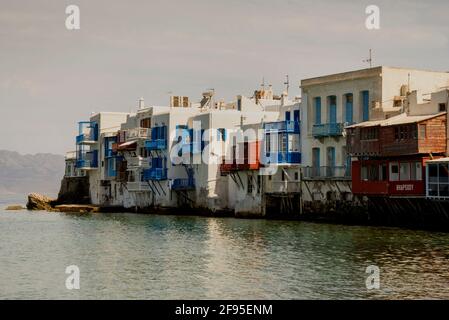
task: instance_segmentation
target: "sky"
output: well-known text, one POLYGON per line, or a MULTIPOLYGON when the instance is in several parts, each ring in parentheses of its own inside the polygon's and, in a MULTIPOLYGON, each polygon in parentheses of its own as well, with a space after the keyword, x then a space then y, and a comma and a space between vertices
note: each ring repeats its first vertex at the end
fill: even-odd
POLYGON ((14 150, 24 154, 45 153, 63 154, 67 151, 74 150, 77 121, 88 119, 92 112, 109 111, 134 111, 139 97, 144 97, 147 105, 168 105, 170 94, 189 96, 192 101, 200 100, 203 90, 214 88, 218 99, 232 100, 238 94, 250 96, 260 85, 263 78, 278 93, 284 90, 285 74, 290 78, 290 95, 300 95, 299 83, 301 79, 369 67, 364 61, 372 47, 374 65, 380 65, 449 71, 449 0, 401 0, 397 1, 363 0, 241 0, 175 0, 136 0, 130 1, 108 0, 0 0, 0 136, 0 149, 14 150), (369 30, 365 27, 366 7, 373 4, 380 8, 380 30, 369 30), (80 7, 80 30, 67 30, 65 8, 72 4, 80 7))

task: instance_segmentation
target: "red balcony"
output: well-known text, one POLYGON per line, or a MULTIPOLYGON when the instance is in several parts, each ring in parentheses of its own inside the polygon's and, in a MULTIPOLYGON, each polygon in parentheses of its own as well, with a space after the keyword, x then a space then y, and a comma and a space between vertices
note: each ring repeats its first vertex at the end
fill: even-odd
POLYGON ((234 159, 232 163, 226 163, 224 159, 223 163, 220 166, 220 170, 222 175, 226 175, 226 174, 237 171, 242 171, 259 170, 261 167, 260 159, 259 142, 246 142, 244 145, 244 157, 241 159, 235 159, 235 156, 233 157, 234 159))

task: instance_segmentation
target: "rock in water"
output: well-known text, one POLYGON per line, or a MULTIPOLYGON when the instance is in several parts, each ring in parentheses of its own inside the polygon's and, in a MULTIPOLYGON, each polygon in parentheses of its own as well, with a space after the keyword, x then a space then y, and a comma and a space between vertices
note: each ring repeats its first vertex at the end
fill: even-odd
POLYGON ((52 204, 55 200, 43 195, 35 193, 32 193, 28 195, 28 201, 26 206, 28 210, 39 210, 54 211, 52 204))

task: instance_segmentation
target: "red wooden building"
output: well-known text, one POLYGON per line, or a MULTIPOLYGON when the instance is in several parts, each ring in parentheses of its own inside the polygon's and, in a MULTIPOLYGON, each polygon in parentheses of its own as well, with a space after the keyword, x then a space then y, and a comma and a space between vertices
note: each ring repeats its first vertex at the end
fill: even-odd
POLYGON ((430 115, 410 116, 404 113, 385 120, 364 122, 347 128, 347 149, 352 158, 352 185, 353 193, 357 195, 378 196, 425 196, 425 171, 426 161, 444 156, 446 152, 446 112, 430 115))

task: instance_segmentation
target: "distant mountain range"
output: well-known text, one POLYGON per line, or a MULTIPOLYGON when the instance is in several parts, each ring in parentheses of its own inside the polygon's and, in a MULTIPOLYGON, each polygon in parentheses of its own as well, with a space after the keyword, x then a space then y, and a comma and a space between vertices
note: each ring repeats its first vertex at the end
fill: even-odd
POLYGON ((0 150, 0 196, 4 196, 26 194, 33 192, 47 194, 51 196, 56 196, 59 190, 61 180, 64 174, 64 156, 60 155, 50 154, 23 155, 16 152, 4 150, 0 150))

